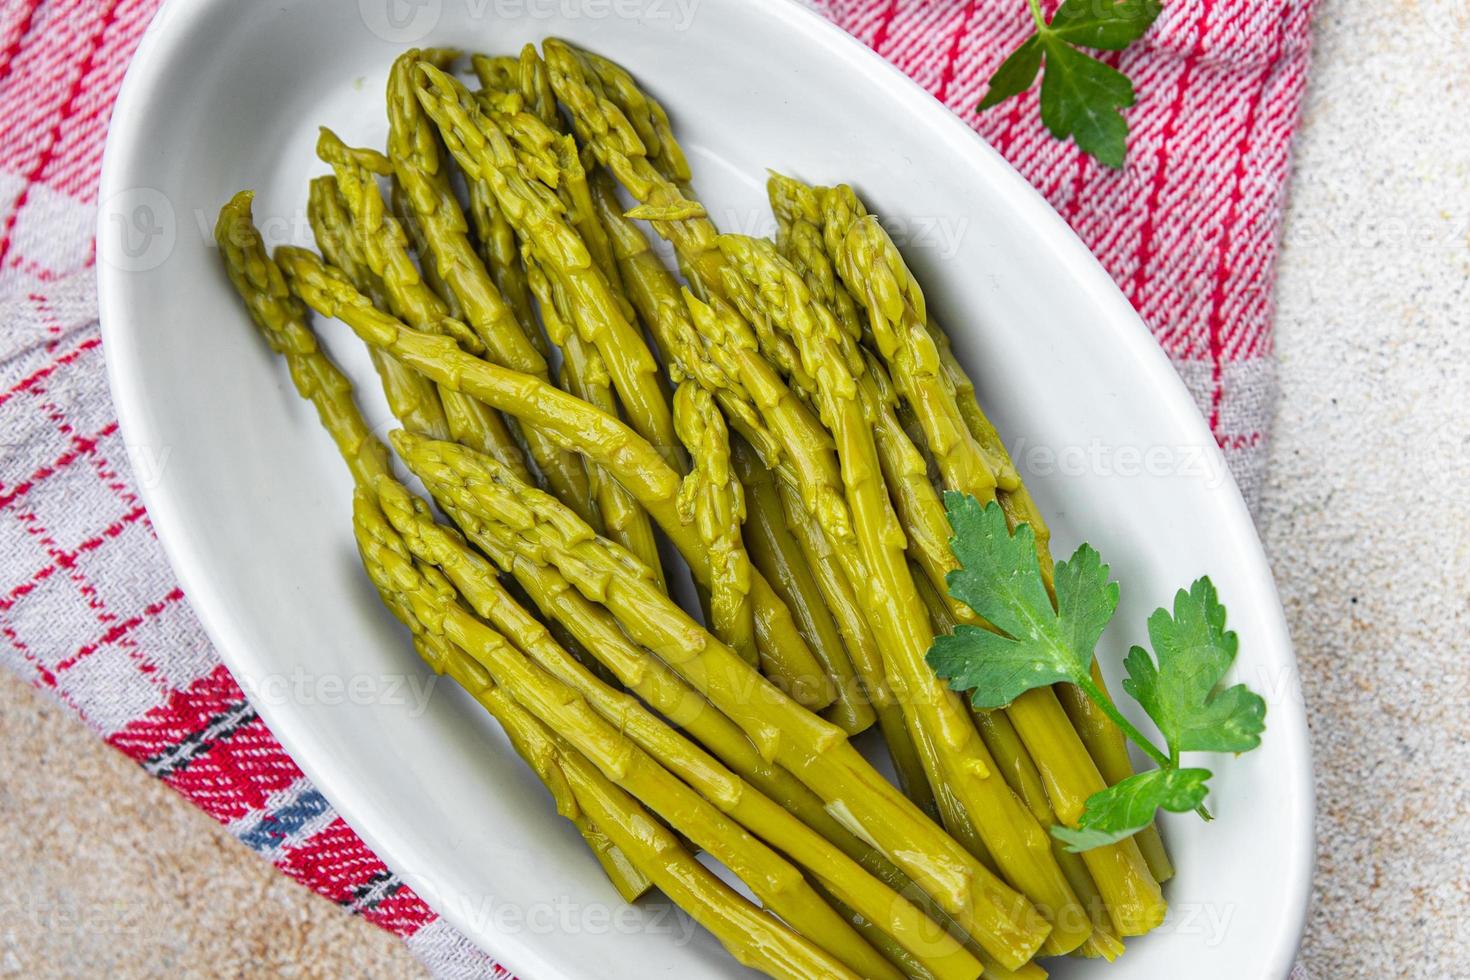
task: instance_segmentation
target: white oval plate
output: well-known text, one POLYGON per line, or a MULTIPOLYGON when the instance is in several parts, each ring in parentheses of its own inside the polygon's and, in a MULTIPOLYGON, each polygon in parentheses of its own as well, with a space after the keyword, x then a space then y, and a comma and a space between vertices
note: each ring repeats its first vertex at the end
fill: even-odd
MULTIPOLYGON (((851 181, 896 231, 996 421, 1013 445, 1065 553, 1086 536, 1112 564, 1125 597, 1101 655, 1114 668, 1150 612, 1202 572, 1214 576, 1242 642, 1237 673, 1270 701, 1263 748, 1239 760, 1216 759, 1212 826, 1187 816, 1165 821, 1178 876, 1167 888, 1173 913, 1158 934, 1133 942, 1121 963, 1057 962, 1058 977, 1276 977, 1288 971, 1302 926, 1310 879, 1313 801, 1307 737, 1293 656, 1271 577, 1246 509, 1193 402, 1130 305, 1060 218, 1003 160, 926 93, 845 34, 787 0, 455 0, 244 3, 174 0, 154 22, 129 72, 113 118, 102 179, 98 261, 103 328, 115 402, 138 472, 156 474, 142 487, 153 522, 197 614, 272 730, 334 805, 384 860, 456 926, 532 980, 743 975, 712 939, 645 904, 627 914, 572 831, 477 707, 447 682, 418 697, 430 679, 360 573, 350 539, 350 479, 280 365, 252 330, 218 263, 209 232, 220 204, 242 186, 257 189, 256 213, 270 242, 309 242, 303 211, 317 125, 330 124, 349 141, 381 145, 385 130, 380 91, 391 59, 409 43, 509 52, 548 35, 562 35, 625 62, 668 105, 713 215, 725 230, 768 231, 762 179, 768 165, 819 182, 851 181)), ((322 324, 341 363, 362 379, 367 359, 338 325, 322 324)), ((363 403, 386 429, 389 416, 367 383, 363 403)))

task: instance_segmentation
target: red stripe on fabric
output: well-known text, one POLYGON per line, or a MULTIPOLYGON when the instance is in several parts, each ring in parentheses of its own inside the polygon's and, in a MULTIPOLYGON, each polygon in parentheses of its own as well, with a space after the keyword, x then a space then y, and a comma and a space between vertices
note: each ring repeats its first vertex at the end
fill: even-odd
POLYGON ((405 938, 435 919, 438 915, 406 885, 401 885, 392 895, 361 914, 364 919, 397 935, 405 938))
POLYGON ((42 663, 8 623, 0 622, 0 635, 4 635, 16 651, 29 664, 35 669, 37 678, 42 685, 51 689, 55 689, 57 684, 56 678, 53 672, 42 663))
POLYGON ((1236 451, 1255 447, 1261 443, 1265 434, 1257 430, 1249 433, 1226 436, 1216 436, 1217 445, 1223 450, 1230 451, 1236 451))
POLYGON ((1140 229, 1134 271, 1130 281, 1129 298, 1135 307, 1141 309, 1148 265, 1154 254, 1153 244, 1158 208, 1168 172, 1168 148, 1176 132, 1186 93, 1196 67, 1203 54, 1207 23, 1210 10, 1208 3, 1203 5, 1196 27, 1193 45, 1177 79, 1156 153, 1157 166, 1146 202, 1143 223, 1140 229))
POLYGON ((954 77, 956 63, 963 39, 967 33, 976 8, 976 0, 968 0, 962 13, 960 21, 952 33, 949 41, 944 63, 935 97, 943 103, 947 98, 949 87, 954 77))
POLYGON ((117 430, 119 424, 114 420, 108 424, 93 437, 73 437, 71 446, 50 464, 41 466, 25 480, 11 488, 0 493, 0 509, 3 509, 33 488, 35 484, 51 476, 70 465, 83 456, 95 451, 99 439, 104 438, 117 430))
POLYGON ((1257 94, 1248 107, 1237 149, 1237 158, 1231 181, 1230 201, 1216 254, 1216 268, 1207 323, 1208 348, 1212 366, 1209 423, 1211 431, 1217 435, 1224 392, 1223 377, 1224 348, 1222 315, 1227 281, 1230 277, 1228 254, 1234 231, 1239 220, 1242 189, 1257 114, 1265 95, 1265 86, 1279 62, 1285 47, 1285 22, 1283 18, 1277 31, 1274 51, 1262 70, 1257 94))
POLYGON ((185 765, 170 772, 164 779, 171 787, 222 823, 229 823, 250 813, 269 809, 273 794, 280 793, 304 778, 301 771, 258 717, 237 728, 228 738, 215 742, 185 765))
POLYGON ((87 352, 100 346, 102 340, 97 336, 93 336, 84 341, 75 348, 51 363, 23 379, 6 391, 0 394, 0 405, 4 404, 15 395, 28 392, 36 385, 59 369, 72 363, 87 352))
POLYGON ((108 743, 136 761, 141 762, 176 744, 188 735, 203 728, 209 721, 227 708, 244 701, 244 694, 224 665, 220 664, 209 673, 196 679, 186 688, 172 692, 163 705, 153 708, 106 739, 108 743))
POLYGON ((42 567, 32 575, 30 579, 15 586, 5 598, 0 600, 0 612, 8 611, 20 599, 31 592, 53 574, 57 571, 58 566, 53 563, 42 567))
POLYGON ((66 97, 48 134, 46 144, 32 165, 23 176, 24 185, 7 215, 0 233, 0 264, 4 263, 13 242, 13 235, 18 215, 25 206, 32 185, 42 176, 54 157, 63 128, 74 114, 77 98, 87 80, 93 60, 105 33, 115 19, 117 0, 109 0, 89 38, 86 51, 79 68, 73 78, 66 97))
MULTIPOLYGON (((339 817, 299 847, 292 850, 275 863, 284 873, 327 898, 348 907, 375 880, 391 873, 382 862, 339 817)), ((364 912, 366 918, 402 937, 411 935, 437 916, 405 886, 400 884, 396 891, 382 900, 377 906, 364 912)))
POLYGON ((15 36, 10 43, 0 55, 0 83, 9 77, 15 58, 32 28, 35 14, 43 0, 25 0, 26 4, 15 36))
POLYGON ((146 516, 145 508, 139 506, 105 528, 97 535, 82 542, 71 551, 59 554, 52 563, 42 567, 27 581, 15 586, 7 596, 0 599, 0 613, 13 607, 17 601, 33 590, 59 569, 70 569, 80 555, 93 551, 107 541, 120 535, 127 527, 146 516))
POLYGON ((145 622, 158 617, 165 609, 183 599, 183 592, 176 586, 160 600, 147 606, 140 613, 113 625, 109 630, 96 640, 84 645, 56 666, 56 672, 61 673, 73 666, 79 661, 104 646, 115 643, 145 622))
POLYGON ((898 12, 899 0, 888 0, 888 5, 882 14, 870 45, 873 50, 881 54, 881 46, 886 42, 893 22, 898 12))

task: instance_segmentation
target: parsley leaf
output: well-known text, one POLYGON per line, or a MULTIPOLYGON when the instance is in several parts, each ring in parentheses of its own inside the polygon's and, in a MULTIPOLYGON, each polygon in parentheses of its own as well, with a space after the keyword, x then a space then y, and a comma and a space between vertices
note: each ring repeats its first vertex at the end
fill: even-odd
POLYGON ((1041 117, 1050 132, 1058 139, 1073 138, 1078 147, 1109 167, 1122 168, 1126 158, 1127 123, 1119 111, 1134 104, 1133 84, 1124 74, 1078 49, 1122 50, 1142 36, 1163 9, 1159 0, 1066 0, 1048 23, 1036 0, 1029 0, 1036 31, 1006 58, 990 79, 988 91, 977 109, 984 110, 1028 89, 1046 58, 1040 96, 1041 117))
POLYGON ((1042 49, 1039 36, 1033 34, 1005 59, 990 79, 987 93, 979 105, 980 111, 989 108, 1028 89, 1033 82, 1041 67, 1042 49))
POLYGON ((1159 608, 1147 621, 1154 655, 1135 645, 1127 656, 1124 690, 1139 702, 1165 737, 1168 753, 1158 748, 1123 715, 1092 675, 1093 651, 1117 608, 1120 590, 1096 551, 1084 543, 1069 559, 1056 565, 1051 599, 1041 573, 1033 531, 1023 523, 1011 530, 1001 505, 992 502, 983 507, 971 495, 949 492, 943 497, 953 534, 949 544, 960 566, 946 576, 950 595, 970 606, 991 628, 961 625, 951 634, 936 636, 927 663, 956 691, 967 691, 978 709, 1000 709, 1028 691, 1065 681, 1074 684, 1160 767, 1127 778, 1090 796, 1075 828, 1055 826, 1051 832, 1076 852, 1115 843, 1151 824, 1158 809, 1211 816, 1203 807, 1210 770, 1180 767, 1183 751, 1245 752, 1258 746, 1264 726, 1265 701, 1242 685, 1218 689, 1237 654, 1238 636, 1225 628, 1226 612, 1207 576, 1175 595, 1173 613, 1159 608))
POLYGON ((1152 24, 1163 8, 1159 0, 1068 0, 1058 10, 1049 24, 1050 32, 1068 43, 1089 48, 1109 50, 1122 50, 1142 36, 1152 24))
POLYGON ((1150 770, 1131 776, 1088 798, 1076 829, 1059 826, 1052 828, 1053 835, 1067 844, 1069 850, 1077 852, 1118 842, 1135 834, 1153 822, 1156 810, 1161 808, 1173 812, 1189 812, 1202 804, 1208 792, 1206 782, 1212 774, 1209 770, 1198 768, 1166 768, 1150 770))
POLYGON ((937 637, 927 657, 931 666, 956 689, 969 690, 977 708, 1001 707, 1027 691, 1062 681, 1076 681, 1089 675, 1093 648, 1117 606, 1118 590, 1096 552, 1085 544, 1069 561, 1057 564, 1055 580, 1058 609, 1054 610, 1040 573, 1033 533, 1024 523, 1012 535, 1001 507, 993 502, 982 509, 974 497, 949 491, 944 498, 954 535, 950 545, 961 566, 947 576, 950 594, 968 605, 1005 635, 965 624, 950 634, 937 637))
POLYGON ((1158 663, 1142 647, 1134 646, 1124 662, 1129 675, 1122 687, 1142 705, 1162 733, 1174 757, 1181 751, 1245 752, 1258 747, 1264 727, 1265 701, 1241 684, 1216 692, 1222 677, 1236 658, 1238 643, 1236 634, 1225 629, 1226 611, 1208 577, 1203 577, 1175 596, 1173 615, 1160 608, 1148 620, 1148 632, 1158 663))

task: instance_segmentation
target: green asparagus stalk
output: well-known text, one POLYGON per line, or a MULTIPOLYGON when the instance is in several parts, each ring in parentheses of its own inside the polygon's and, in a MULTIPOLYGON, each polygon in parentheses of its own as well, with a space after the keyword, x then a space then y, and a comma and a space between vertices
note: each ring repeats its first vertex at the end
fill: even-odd
MULTIPOLYGON (((351 224, 351 219, 333 176, 321 176, 310 181, 308 218, 318 245, 326 259, 343 271, 359 290, 370 296, 375 305, 386 307, 387 299, 381 280, 368 268, 359 248, 351 224)), ((437 438, 452 438, 438 390, 433 383, 380 349, 368 348, 392 413, 408 429, 437 438)), ((501 461, 513 466, 514 456, 501 461)))
MULTIPOLYGON (((455 604, 452 587, 399 552, 388 525, 369 493, 360 490, 355 499, 354 524, 364 567, 391 607, 404 616, 414 631, 432 642, 417 644, 437 659, 430 662, 436 670, 447 671, 511 732, 529 734, 555 751, 554 761, 579 806, 586 808, 633 867, 647 875, 697 920, 711 929, 737 960, 776 977, 857 977, 839 960, 742 899, 700 865, 667 829, 645 812, 632 795, 618 786, 636 765, 623 740, 610 746, 594 743, 590 759, 543 718, 570 719, 577 735, 576 722, 587 722, 575 703, 549 704, 546 696, 558 688, 519 660, 504 639, 455 604), (520 683, 520 700, 498 682, 496 667, 520 683)), ((661 780, 650 766, 631 782, 650 784, 687 806, 689 791, 666 773, 661 780)))
POLYGON ((1084 942, 1092 929, 1084 918, 1067 913, 1078 901, 1052 855, 1049 838, 1000 777, 961 700, 931 672, 924 658, 934 634, 903 555, 904 536, 883 484, 877 448, 860 400, 858 376, 864 368, 830 312, 814 300, 798 271, 768 242, 725 234, 717 243, 736 274, 725 278, 747 320, 766 319, 777 325, 797 345, 805 371, 815 380, 816 403, 838 446, 850 518, 846 523, 862 561, 870 588, 869 619, 890 642, 882 647, 889 679, 909 715, 911 731, 922 755, 930 739, 943 778, 931 785, 944 813, 942 794, 951 793, 1010 883, 1032 899, 1055 926, 1047 944, 1050 952, 1068 952, 1084 942))
MULTIPOLYGON (((1049 829, 1059 823, 1052 808, 1041 777, 1024 744, 1005 712, 980 710, 970 706, 976 726, 1009 785, 1041 825, 1049 829)), ((1114 926, 1104 898, 1081 855, 1072 852, 1054 836, 1052 846, 1058 863, 1067 877, 1093 925, 1093 934, 1075 951, 1076 955, 1114 960, 1123 950, 1122 942, 1113 933, 1114 926)), ((956 624, 948 605, 923 577, 916 576, 915 581, 938 633, 952 633, 956 624)))
MULTIPOLYGON (((332 166, 354 217, 368 262, 387 285, 392 311, 419 329, 432 329, 447 318, 449 310, 427 285, 414 264, 402 227, 384 212, 382 198, 372 178, 373 173, 392 172, 403 187, 430 247, 431 264, 465 309, 479 349, 498 362, 545 377, 547 364, 527 339, 510 310, 501 299, 468 242, 467 227, 438 156, 433 129, 421 116, 408 112, 418 101, 403 90, 404 76, 415 63, 398 61, 390 75, 390 139, 396 160, 369 150, 348 148, 329 130, 323 129, 317 154, 332 166)), ((589 519, 595 519, 581 462, 534 429, 522 430, 528 451, 551 490, 589 519)), ((471 399, 454 396, 462 413, 470 417, 488 414, 471 399)))
MULTIPOLYGON (((359 486, 354 499, 354 527, 364 565, 385 606, 411 631, 414 647, 424 661, 438 673, 447 673, 470 692, 498 720, 517 754, 528 764, 551 793, 558 814, 574 824, 617 891, 624 900, 631 903, 651 888, 651 879, 587 815, 561 764, 559 748, 552 734, 524 710, 505 710, 511 706, 499 703, 477 680, 480 673, 473 661, 444 637, 426 631, 381 560, 373 556, 378 549, 391 541, 391 535, 385 538, 380 515, 367 516, 372 507, 370 492, 359 486), (366 535, 372 543, 367 549, 361 543, 366 535)), ((398 543, 396 559, 401 562, 410 561, 406 550, 398 543)), ((446 588, 441 579, 433 577, 439 588, 446 588)), ((433 576, 432 569, 423 571, 426 577, 433 576)))
POLYGON ((807 869, 808 874, 895 940, 936 975, 974 978, 980 965, 920 911, 867 872, 857 861, 666 724, 632 697, 608 687, 558 646, 540 623, 513 602, 496 581, 494 569, 451 530, 436 524, 419 502, 398 483, 385 480, 379 483, 379 505, 414 557, 441 569, 476 613, 491 624, 537 664, 576 692, 604 719, 668 769, 749 830, 807 869))
MULTIPOLYGON (((299 394, 312 403, 359 488, 393 480, 387 448, 374 436, 354 402, 351 381, 329 360, 308 324, 306 307, 289 293, 278 266, 268 255, 251 217, 252 192, 241 191, 221 209, 215 232, 227 273, 259 330, 271 348, 284 357, 299 394)), ((574 822, 619 892, 629 900, 647 890, 648 880, 607 842, 597 823, 581 814, 566 795, 554 772, 543 765, 528 736, 521 737, 507 728, 518 751, 544 781, 558 802, 558 810, 574 822)))
POLYGON ((460 447, 399 432, 394 435, 399 453, 445 508, 471 514, 502 529, 519 555, 557 568, 584 596, 607 607, 634 641, 652 651, 743 729, 763 755, 782 764, 826 802, 829 811, 900 867, 1005 967, 1017 968, 1029 959, 1050 929, 1027 901, 983 867, 878 775, 847 741, 840 729, 807 711, 747 665, 734 651, 707 632, 647 580, 631 557, 601 540, 575 515, 533 488, 519 483, 491 460, 460 447))
MULTIPOLYGON (((501 635, 463 607, 451 587, 436 589, 424 577, 423 570, 378 541, 380 534, 394 534, 373 500, 359 493, 357 506, 358 540, 367 565, 384 565, 381 577, 395 584, 427 631, 442 636, 467 653, 489 672, 493 681, 612 780, 722 863, 751 888, 764 905, 819 948, 827 951, 854 976, 901 980, 900 975, 838 914, 817 895, 798 869, 664 767, 619 727, 597 713, 585 697, 519 654, 501 635)), ((760 810, 758 794, 741 795, 738 780, 728 773, 717 790, 733 797, 730 803, 760 810)), ((624 723, 649 722, 645 735, 651 738, 668 731, 651 716, 624 714, 624 723)), ((788 818, 779 830, 791 833, 804 826, 788 818)), ((789 816, 774 804, 762 816, 789 816)), ((803 844, 825 841, 808 829, 803 844)), ((705 755, 685 774, 696 774, 699 763, 714 762, 705 755)), ((840 854, 828 845, 822 858, 840 854)), ((853 866, 858 881, 867 877, 853 866)), ((708 773, 711 782, 722 774, 708 773)))
MULTIPOLYGON (((464 324, 450 316, 450 309, 428 284, 413 260, 405 231, 387 212, 373 175, 392 173, 388 159, 372 150, 349 148, 324 128, 318 143, 318 154, 333 167, 342 197, 352 218, 352 226, 363 261, 381 281, 391 309, 422 328, 450 335, 471 353, 482 353, 484 343, 464 324)), ((440 397, 452 437, 501 458, 514 459, 522 450, 503 419, 481 403, 440 385, 440 397)))
POLYGON ((615 389, 633 428, 672 459, 677 452, 670 410, 659 381, 659 367, 578 233, 567 220, 562 203, 553 190, 521 172, 527 157, 516 152, 508 135, 518 120, 482 112, 479 103, 465 87, 448 75, 423 62, 417 65, 419 101, 438 126, 446 145, 469 178, 488 182, 507 218, 526 236, 538 259, 566 287, 577 331, 602 354, 615 389))
POLYGON ((745 537, 752 560, 790 607, 809 644, 838 685, 838 700, 822 714, 850 735, 866 730, 877 719, 869 698, 846 653, 842 637, 800 546, 788 527, 773 473, 765 469, 748 443, 737 438, 731 446, 735 469, 748 495, 745 537))
MULTIPOLYGON (((852 190, 844 185, 820 193, 828 253, 850 292, 862 302, 871 332, 898 391, 911 409, 947 485, 984 499, 997 499, 999 474, 1019 487, 1019 479, 996 433, 973 399, 973 385, 965 382, 970 396, 961 400, 945 364, 958 368, 953 356, 945 357, 930 330, 921 291, 896 248, 873 216, 865 213, 852 190)), ((1040 689, 1023 694, 1006 711, 1044 775, 1057 815, 1071 824, 1079 817, 1084 800, 1107 786, 1053 689, 1040 689)), ((1084 855, 1120 934, 1132 935, 1147 931, 1163 919, 1165 904, 1137 842, 1129 840, 1084 855)), ((895 495, 930 578, 945 596, 944 573, 956 566, 947 546, 937 544, 948 536, 938 495, 915 473, 895 495)), ((1001 492, 1010 503, 1008 513, 1039 521, 1039 515, 1022 489, 1021 495, 1001 492)), ((799 200, 799 193, 789 192, 796 182, 784 179, 788 200, 799 200)), ((968 609, 946 599, 954 611, 974 618, 968 609)), ((792 212, 787 219, 797 223, 805 219, 792 212)), ((892 439, 905 439, 900 431, 889 431, 892 439)))
MULTIPOLYGON (((697 582, 707 587, 713 570, 696 532, 678 515, 677 498, 680 478, 658 451, 619 420, 540 379, 515 372, 468 354, 447 338, 413 328, 375 307, 340 273, 306 250, 283 245, 276 254, 293 292, 323 316, 341 318, 364 342, 381 347, 443 386, 452 386, 529 425, 541 427, 564 445, 603 465, 637 498, 687 561, 697 582)), ((815 710, 828 705, 835 696, 830 682, 796 630, 788 611, 762 576, 752 576, 757 638, 763 669, 780 677, 792 696, 815 710)))
POLYGON ((752 566, 739 532, 746 515, 745 491, 731 468, 729 437, 724 421, 709 393, 692 382, 685 382, 676 390, 673 407, 675 428, 693 463, 681 486, 677 502, 683 519, 694 526, 708 553, 711 567, 710 606, 711 630, 750 663, 757 663, 753 602, 751 598, 752 566))
MULTIPOLYGON (((541 307, 543 320, 550 338, 563 351, 562 386, 571 393, 613 417, 620 417, 619 409, 601 356, 594 346, 588 344, 569 326, 563 292, 555 288, 539 264, 528 253, 524 264, 529 284, 541 307)), ((608 536, 639 557, 658 577, 661 584, 666 588, 657 542, 648 516, 634 496, 599 463, 588 461, 587 467, 590 489, 608 536)))
MULTIPOLYGON (((628 189, 641 206, 629 214, 652 219, 657 234, 674 242, 683 266, 702 295, 721 290, 722 258, 714 244, 718 233, 701 205, 689 198, 680 184, 688 179, 687 167, 670 177, 655 164, 637 128, 612 99, 582 51, 563 41, 549 38, 541 45, 554 92, 569 114, 579 142, 628 189)), ((668 163, 667 153, 655 152, 652 156, 668 163)))
MULTIPOLYGON (((954 386, 960 410, 976 439, 999 462, 997 473, 999 484, 998 497, 1012 527, 1024 522, 1033 529, 1043 576, 1050 589, 1054 563, 1049 548, 1050 533, 1042 514, 1025 487, 996 430, 978 404, 973 383, 953 353, 948 337, 931 318, 926 324, 940 354, 941 365, 954 386)), ((1056 689, 1059 700, 1108 785, 1113 785, 1134 774, 1125 738, 1114 722, 1089 698, 1072 684, 1061 684, 1056 689)), ((1162 884, 1175 873, 1156 826, 1152 824, 1134 837, 1155 880, 1162 884)), ((1106 693, 1106 684, 1096 662, 1091 672, 1098 688, 1106 693)))

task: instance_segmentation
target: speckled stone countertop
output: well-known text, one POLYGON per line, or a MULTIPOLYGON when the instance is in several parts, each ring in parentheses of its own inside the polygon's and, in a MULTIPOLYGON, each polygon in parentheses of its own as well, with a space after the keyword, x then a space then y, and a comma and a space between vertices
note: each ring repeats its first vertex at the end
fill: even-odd
POLYGON ((1316 979, 1466 976, 1470 939, 1470 485, 1470 59, 1470 9, 1463 0, 1327 0, 1320 8, 1310 88, 1295 164, 1276 318, 1281 392, 1259 522, 1296 643, 1314 745, 1318 808, 1315 900, 1302 958, 1316 979))
MULTIPOLYGON (((1315 980, 1463 976, 1470 939, 1470 503, 1470 61, 1470 11, 1463 0, 1323 0, 1279 274, 1278 351, 1282 392, 1259 522, 1297 645, 1315 749, 1319 809, 1317 885, 1302 961, 1315 980)), ((8 876, 0 898, 0 975, 415 976, 423 972, 394 939, 281 877, 212 822, 12 677, 0 674, 0 856, 8 876)))

